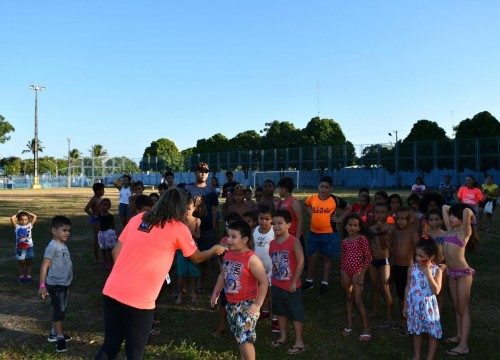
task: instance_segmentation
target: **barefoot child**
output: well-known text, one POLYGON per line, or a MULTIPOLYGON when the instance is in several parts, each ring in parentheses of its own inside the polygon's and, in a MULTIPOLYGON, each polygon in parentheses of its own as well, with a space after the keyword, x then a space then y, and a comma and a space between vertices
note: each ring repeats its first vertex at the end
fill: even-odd
POLYGON ((449 287, 453 302, 456 314, 457 328, 457 332, 455 336, 446 340, 452 343, 458 343, 455 347, 447 351, 446 353, 453 356, 469 354, 468 340, 471 326, 471 320, 469 310, 469 306, 471 287, 473 279, 474 270, 470 268, 465 258, 465 249, 472 251, 476 251, 478 240, 476 231, 474 211, 472 207, 464 203, 460 203, 451 206, 443 205, 443 219, 448 232, 444 240, 444 255, 447 266, 446 272, 449 280, 449 287))
POLYGON ((390 242, 394 228, 393 226, 387 223, 388 213, 388 207, 386 203, 375 203, 373 210, 374 211, 375 223, 369 227, 369 237, 372 259, 369 269, 370 278, 372 283, 372 316, 376 316, 378 309, 378 302, 380 290, 382 290, 386 307, 385 321, 379 327, 389 329, 392 325, 392 306, 393 302, 389 286, 390 271, 389 256, 389 249, 388 245, 390 242))
POLYGON ((273 228, 276 238, 271 242, 269 251, 272 261, 273 266, 272 273, 272 294, 273 314, 278 316, 280 331, 280 337, 272 342, 271 347, 279 347, 285 345, 287 338, 287 320, 290 319, 293 323, 295 334, 295 340, 293 344, 287 352, 291 355, 302 353, 306 348, 303 341, 304 313, 304 309, 301 296, 301 277, 304 266, 304 254, 299 240, 289 234, 288 230, 291 225, 291 214, 286 210, 280 209, 275 212, 273 219, 273 228))
POLYGON ((437 243, 429 236, 423 234, 416 246, 415 253, 415 262, 408 270, 403 311, 403 315, 407 320, 407 326, 409 333, 413 334, 414 356, 414 360, 421 360, 422 333, 428 334, 428 349, 427 360, 431 360, 435 358, 438 342, 442 335, 439 309, 436 296, 441 291, 441 278, 442 272, 433 262, 438 253, 437 243))
POLYGON ((39 294, 44 299, 50 296, 52 309, 52 328, 49 336, 48 341, 52 343, 56 342, 56 352, 63 352, 67 351, 66 342, 71 340, 71 337, 63 333, 63 322, 68 305, 69 295, 69 289, 73 276, 73 271, 71 258, 66 243, 70 235, 71 229, 71 221, 67 218, 63 216, 55 216, 51 222, 51 228, 53 239, 46 248, 43 261, 40 270, 40 279, 39 294))
POLYGON ((219 276, 211 298, 212 308, 217 304, 220 292, 224 288, 228 303, 226 307, 227 317, 232 332, 238 343, 241 358, 247 360, 255 360, 255 349, 253 344, 256 340, 255 327, 260 314, 260 310, 268 289, 268 280, 262 263, 252 250, 253 242, 249 225, 243 221, 238 221, 229 225, 227 243, 229 251, 224 255, 223 270, 219 276))
POLYGON ((32 260, 34 257, 34 253, 32 235, 32 229, 37 219, 36 215, 27 211, 21 210, 10 218, 16 235, 16 249, 15 247, 16 259, 18 260, 19 276, 18 280, 19 284, 32 284, 32 279, 31 275, 32 267, 32 260), (24 270, 26 266, 26 275, 24 270))
MULTIPOLYGON (((181 250, 177 250, 176 253, 177 270, 178 280, 178 295, 175 304, 178 305, 182 303, 182 298, 183 294, 186 290, 188 277, 190 278, 191 286, 191 300, 192 304, 197 304, 196 284, 200 273, 199 265, 193 263, 189 258, 183 256, 181 250)), ((200 234, 200 228, 201 220, 193 216, 193 213, 195 209, 193 200, 190 196, 188 199, 187 215, 186 213, 185 223, 191 232, 192 237, 195 242, 199 240, 200 234)))
MULTIPOLYGON (((413 227, 411 226, 412 214, 411 208, 407 207, 402 207, 397 210, 395 219, 397 227, 393 232, 390 250, 392 255, 393 262, 392 273, 397 294, 400 301, 400 308, 403 309, 404 298, 404 294, 406 287, 408 268, 413 264, 414 252, 415 247, 419 239, 418 233, 414 231, 413 227)), ((409 336, 408 332, 405 330, 400 333, 401 336, 409 336)))
POLYGON ((109 211, 111 206, 111 202, 109 198, 105 198, 101 200, 100 207, 100 213, 98 217, 99 230, 98 235, 98 242, 101 253, 103 260, 103 265, 100 269, 107 270, 111 270, 113 265, 112 250, 116 244, 117 238, 115 228, 115 224, 113 215, 109 211))
POLYGON ((351 214, 346 218, 343 231, 345 237, 342 241, 341 272, 341 283, 346 293, 347 326, 343 331, 343 335, 347 336, 352 334, 352 321, 353 299, 363 321, 363 331, 359 337, 359 341, 368 341, 372 339, 369 331, 368 318, 364 305, 362 295, 365 274, 369 267, 372 257, 368 240, 364 234, 362 217, 358 214, 351 214))
POLYGON ((237 184, 233 189, 232 196, 232 200, 227 207, 227 212, 236 212, 242 217, 247 212, 252 210, 252 205, 245 201, 245 188, 242 184, 237 184))
POLYGON ((94 195, 89 201, 85 207, 84 212, 88 214, 90 217, 89 221, 92 227, 93 233, 93 246, 94 260, 97 262, 99 259, 99 248, 98 241, 99 223, 98 218, 100 211, 100 203, 105 191, 104 192, 104 187, 105 187, 103 183, 94 183, 92 188, 93 188, 94 195))

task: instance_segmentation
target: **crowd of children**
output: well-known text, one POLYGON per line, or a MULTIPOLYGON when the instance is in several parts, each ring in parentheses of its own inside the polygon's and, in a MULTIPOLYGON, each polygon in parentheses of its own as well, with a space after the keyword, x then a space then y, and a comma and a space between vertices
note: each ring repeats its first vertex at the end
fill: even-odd
MULTIPOLYGON (((220 257, 220 272, 211 297, 212 308, 219 304, 219 324, 213 335, 218 337, 224 335, 227 323, 238 344, 242 359, 255 359, 256 323, 271 318, 271 331, 279 335, 270 345, 276 349, 287 344, 287 321, 292 320, 295 338, 286 352, 291 355, 302 353, 306 348, 303 338, 305 316, 302 300, 304 294, 314 288, 315 265, 319 254, 322 260, 320 295, 329 293, 329 278, 332 271, 340 271, 340 281, 345 293, 347 322, 341 333, 345 337, 353 334, 353 303, 358 310, 363 327, 358 338, 362 341, 371 341, 370 324, 378 313, 380 292, 385 303, 384 321, 376 325, 382 329, 399 329, 401 336, 413 335, 414 359, 421 359, 422 335, 427 333, 428 341, 427 359, 434 359, 442 332, 439 313, 443 310, 444 285, 448 283, 456 315, 456 334, 445 341, 455 346, 445 352, 452 356, 469 354, 468 340, 471 326, 469 302, 474 271, 465 260, 465 249, 476 250, 478 239, 476 229, 477 207, 463 202, 451 205, 449 193, 431 192, 418 177, 405 206, 401 195, 378 191, 372 204, 368 189, 360 189, 357 203, 348 204, 346 200, 332 194, 332 179, 326 175, 320 179, 317 193, 310 196, 302 203, 293 196, 294 180, 285 176, 276 186, 272 180, 266 180, 252 198, 252 190, 232 181, 223 191, 216 192, 211 184, 204 185, 208 166, 198 164, 201 182, 188 186, 174 184, 174 174, 169 172, 156 192, 144 196, 144 185, 126 174, 113 182, 119 193, 118 215, 124 227, 133 216, 152 208, 166 190, 179 186, 187 190, 205 188, 203 193, 190 194, 185 221, 194 242, 199 241, 205 228, 199 217, 215 218, 208 210, 218 201, 204 202, 207 194, 223 195, 227 200, 222 206, 222 219, 226 225, 225 235, 219 243, 229 250, 220 257), (364 308, 363 291, 366 280, 370 282, 372 293, 371 314, 364 308), (391 290, 393 286, 399 301, 400 315, 395 318, 391 290), (303 212, 311 218, 306 245, 303 212)), ((52 220, 53 240, 46 249, 40 272, 40 294, 43 299, 50 295, 53 312, 53 325, 49 338, 59 353, 66 350, 65 342, 72 339, 62 332, 62 323, 68 302, 68 290, 72 277, 71 260, 66 245, 71 227, 69 219, 59 216, 52 220)), ((94 194, 83 211, 90 216, 94 259, 99 261, 99 248, 103 263, 100 269, 109 270, 113 268, 112 250, 117 241, 114 217, 110 212, 111 200, 104 197, 104 184, 96 183, 93 187, 94 194)), ((19 284, 30 283, 33 252, 32 228, 38 217, 28 211, 20 211, 10 218, 16 233, 16 256, 19 266, 19 284)), ((198 303, 200 267, 178 251, 176 257, 178 282, 175 304, 181 305, 189 284, 192 305, 198 303)))

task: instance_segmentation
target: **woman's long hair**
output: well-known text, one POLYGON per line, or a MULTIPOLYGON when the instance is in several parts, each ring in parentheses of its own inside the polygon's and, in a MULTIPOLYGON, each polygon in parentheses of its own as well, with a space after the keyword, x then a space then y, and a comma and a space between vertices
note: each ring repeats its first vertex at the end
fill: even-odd
POLYGON ((143 216, 143 221, 147 223, 151 226, 155 226, 159 225, 163 228, 166 222, 179 221, 184 221, 187 210, 187 202, 188 196, 185 190, 177 188, 173 188, 163 193, 158 202, 148 211, 143 216))

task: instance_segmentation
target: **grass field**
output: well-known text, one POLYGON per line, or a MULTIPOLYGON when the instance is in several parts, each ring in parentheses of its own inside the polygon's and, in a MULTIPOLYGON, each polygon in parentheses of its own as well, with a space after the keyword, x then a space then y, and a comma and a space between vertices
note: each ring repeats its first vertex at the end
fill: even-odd
MULTIPOLYGON (((90 189, 0 191, 1 218, 0 237, 0 359, 92 359, 103 341, 102 297, 101 291, 108 273, 98 269, 98 264, 94 263, 91 246, 91 229, 83 209, 92 194, 90 189), (55 354, 54 345, 46 341, 50 325, 50 303, 37 297, 38 274, 45 247, 51 238, 49 223, 51 217, 57 214, 69 216, 73 223, 72 235, 68 243, 74 266, 74 280, 71 287, 70 304, 65 323, 65 331, 73 337, 65 354, 55 354), (21 209, 25 209, 38 215, 38 221, 33 231, 35 244, 34 285, 17 285, 17 262, 13 256, 14 236, 9 217, 21 209)), ((339 282, 336 268, 331 274, 329 295, 320 297, 316 288, 303 295, 306 313, 305 340, 308 349, 296 358, 312 359, 410 359, 413 355, 411 337, 401 338, 396 331, 379 329, 376 325, 383 317, 372 320, 372 342, 361 342, 357 340, 361 327, 359 316, 355 311, 354 336, 342 337, 341 332, 345 325, 344 294, 339 282)), ((173 275, 173 284, 164 287, 159 297, 156 316, 160 321, 161 336, 151 338, 146 353, 146 359, 235 359, 239 356, 236 342, 228 333, 219 339, 211 336, 217 325, 217 314, 209 309, 209 294, 200 295, 199 305, 191 306, 188 300, 180 306, 172 305, 177 283, 173 275)), ((476 272, 472 289, 471 309, 472 315, 472 328, 469 359, 500 359, 496 346, 499 342, 498 327, 500 316, 498 309, 499 290, 500 220, 495 219, 493 232, 480 232, 480 248, 477 256, 468 255, 469 262, 476 272)), ((257 357, 264 359, 284 359, 289 357, 284 347, 273 349, 269 345, 276 336, 270 333, 270 322, 266 321, 257 325, 257 357)), ((448 296, 442 316, 444 337, 454 335, 455 323, 451 300, 448 296)), ((114 189, 106 189, 106 197, 112 198, 112 214, 117 214, 118 192, 114 189)), ((449 358, 443 351, 452 347, 441 342, 438 351, 438 359, 449 358)), ((336 194, 354 201, 353 191, 336 191, 336 194)), ((365 306, 370 309, 370 284, 364 291, 365 306)), ((293 339, 293 333, 289 333, 288 347, 293 339)), ((212 284, 218 274, 211 273, 212 284)), ((399 314, 399 307, 395 306, 394 314, 399 314)), ((121 351, 120 359, 126 358, 121 351)), ((379 315, 384 312, 381 305, 379 315)))

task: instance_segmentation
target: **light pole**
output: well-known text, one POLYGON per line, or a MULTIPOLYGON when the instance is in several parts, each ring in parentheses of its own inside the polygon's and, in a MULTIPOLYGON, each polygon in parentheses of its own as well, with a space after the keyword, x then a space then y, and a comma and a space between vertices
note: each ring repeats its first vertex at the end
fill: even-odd
POLYGON ((71 186, 71 159, 70 142, 70 138, 67 138, 68 148, 68 168, 67 183, 67 187, 70 188, 71 186))
POLYGON ((34 180, 33 189, 41 189, 41 185, 39 184, 38 171, 38 118, 37 97, 38 91, 44 91, 46 87, 37 85, 29 85, 29 89, 35 91, 35 117, 34 140, 34 180))
MULTIPOLYGON (((398 147, 398 131, 396 130, 392 131, 395 133, 395 167, 396 185, 396 189, 400 188, 399 187, 398 170, 398 147)), ((388 135, 392 137, 392 133, 388 133, 388 135)))

